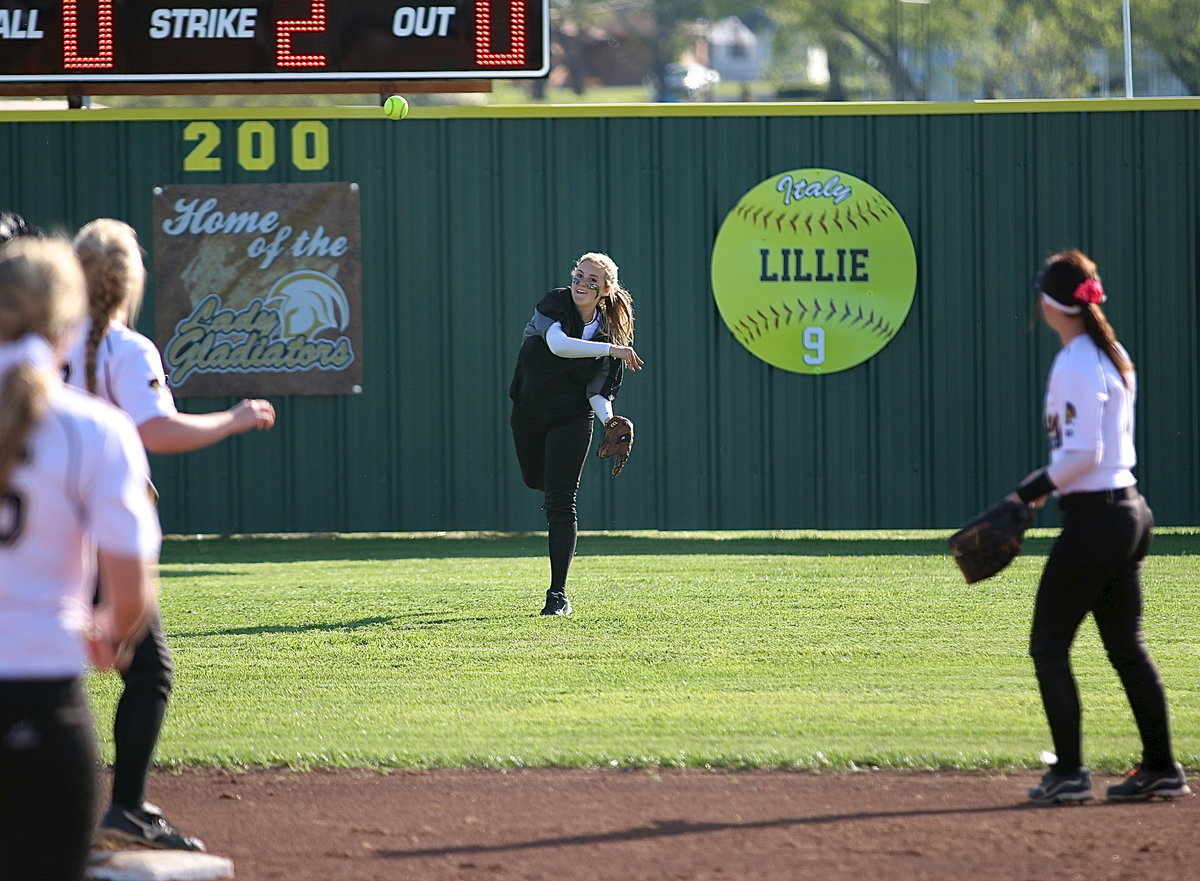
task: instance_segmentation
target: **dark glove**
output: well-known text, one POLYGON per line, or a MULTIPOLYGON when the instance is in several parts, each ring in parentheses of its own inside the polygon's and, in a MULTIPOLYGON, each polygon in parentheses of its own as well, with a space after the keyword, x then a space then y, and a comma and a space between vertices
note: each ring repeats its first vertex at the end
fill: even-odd
POLYGON ((949 538, 949 547, 968 584, 991 577, 1006 567, 1014 557, 1021 553, 1023 537, 1033 518, 1033 510, 1027 504, 1005 500, 993 506, 967 523, 949 538))
POLYGON ((628 418, 620 416, 613 416, 605 422, 603 439, 597 454, 601 458, 617 457, 611 473, 614 478, 620 473, 629 457, 633 443, 633 424, 628 418))

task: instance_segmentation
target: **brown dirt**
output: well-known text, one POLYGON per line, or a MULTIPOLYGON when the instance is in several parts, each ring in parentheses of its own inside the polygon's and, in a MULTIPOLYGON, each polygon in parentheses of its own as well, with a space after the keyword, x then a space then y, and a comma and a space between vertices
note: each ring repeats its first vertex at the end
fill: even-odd
MULTIPOLYGON (((810 878, 825 881, 1033 881, 1047 879, 1190 881, 1200 876, 1200 797, 1164 802, 1041 808, 1025 803, 1024 794, 1039 776, 1030 772, 990 775, 883 772, 832 773, 647 770, 534 770, 460 770, 378 773, 363 771, 157 771, 149 795, 179 827, 206 840, 211 852, 233 859, 237 879, 301 881, 527 879, 598 881, 778 881, 810 878)), ((1100 795, 1109 780, 1098 774, 1093 781, 1100 795)))

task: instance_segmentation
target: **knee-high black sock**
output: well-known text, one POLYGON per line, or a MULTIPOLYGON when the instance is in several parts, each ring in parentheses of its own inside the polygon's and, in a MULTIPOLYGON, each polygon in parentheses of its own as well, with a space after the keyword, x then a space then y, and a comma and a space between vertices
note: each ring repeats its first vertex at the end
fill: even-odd
POLYGON ((159 689, 142 687, 126 687, 117 705, 114 723, 114 735, 115 753, 113 783, 113 802, 129 809, 141 808, 146 796, 146 788, 156 744, 164 722, 168 697, 159 689))
POLYGON ((1056 769, 1067 774, 1073 773, 1081 767, 1082 762, 1081 749, 1080 701, 1077 688, 1065 650, 1061 655, 1047 656, 1034 656, 1035 668, 1039 687, 1057 758, 1056 769))
POLYGON ((548 524, 548 539, 551 570, 550 590, 565 592, 568 573, 576 549, 577 533, 577 521, 569 522, 552 522, 548 524))

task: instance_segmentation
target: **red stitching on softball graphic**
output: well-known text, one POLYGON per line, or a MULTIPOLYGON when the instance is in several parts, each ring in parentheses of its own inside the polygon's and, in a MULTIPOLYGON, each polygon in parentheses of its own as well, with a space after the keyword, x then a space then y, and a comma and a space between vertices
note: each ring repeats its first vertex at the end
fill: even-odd
MULTIPOLYGON (((844 323, 849 319, 849 327, 861 325, 862 329, 879 338, 891 338, 898 329, 881 315, 877 316, 872 308, 866 315, 861 305, 857 307, 857 314, 848 302, 843 302, 840 308, 835 299, 831 298, 825 307, 820 300, 814 299, 811 309, 802 299, 796 297, 795 301, 799 314, 796 324, 801 324, 811 311, 811 322, 830 323, 836 318, 839 323, 844 323)), ((748 343, 762 337, 771 326, 771 318, 760 309, 741 317, 730 329, 740 329, 741 333, 735 332, 741 342, 748 343)), ((778 306, 770 305, 766 307, 774 316, 774 326, 777 330, 783 325, 790 325, 792 317, 796 314, 787 301, 781 301, 778 306)))
POLYGON ((785 224, 790 226, 793 233, 800 233, 802 224, 805 231, 811 236, 819 232, 814 227, 814 220, 824 234, 830 234, 836 230, 844 233, 871 226, 875 222, 880 222, 897 212, 880 198, 865 196, 848 204, 843 211, 842 206, 835 206, 834 211, 810 212, 795 211, 790 214, 787 210, 776 211, 767 207, 739 203, 732 212, 738 217, 756 227, 769 231, 771 220, 775 222, 776 232, 785 233, 785 224))

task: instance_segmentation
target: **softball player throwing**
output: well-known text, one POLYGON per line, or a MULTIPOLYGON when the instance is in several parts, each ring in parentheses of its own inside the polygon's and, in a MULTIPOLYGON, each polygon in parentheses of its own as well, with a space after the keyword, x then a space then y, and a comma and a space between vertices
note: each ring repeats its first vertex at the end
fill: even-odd
POLYGON ((1082 760, 1079 697, 1069 661, 1070 646, 1085 615, 1092 612, 1107 654, 1123 685, 1142 740, 1142 760, 1125 781, 1107 788, 1109 800, 1143 800, 1155 797, 1172 798, 1189 793, 1182 769, 1172 755, 1165 690, 1146 646, 1142 623, 1141 564, 1151 544, 1152 513, 1136 487, 1134 434, 1135 370, 1099 305, 1106 299, 1095 262, 1075 249, 1051 256, 1038 277, 1039 304, 1045 322, 1063 342, 1050 370, 1045 400, 1045 421, 1051 449, 1049 465, 1029 475, 1010 497, 1039 506, 1051 492, 1058 498, 1063 526, 1045 565, 1036 599, 1029 647, 1058 760, 1029 792, 1030 800, 1044 804, 1084 801, 1093 797, 1090 775, 1082 760))
POLYGON ((593 414, 604 423, 613 417, 612 404, 620 388, 624 368, 639 371, 644 363, 630 345, 633 335, 633 309, 631 295, 618 283, 618 267, 609 255, 589 251, 578 259, 569 288, 556 288, 542 297, 525 329, 509 394, 513 402, 510 424, 524 483, 544 494, 543 508, 548 524, 548 543, 551 577, 541 615, 569 615, 572 610, 565 586, 577 539, 576 499, 581 474, 591 443, 593 414))
POLYGON ((104 402, 64 386, 57 372, 66 337, 83 318, 85 297, 83 276, 67 242, 25 239, 0 246, 0 877, 16 879, 82 879, 92 837, 96 782, 96 747, 92 720, 81 683, 88 657, 97 668, 111 667, 143 633, 146 619, 155 609, 155 570, 161 536, 148 485, 146 457, 129 417, 104 402), (103 586, 98 605, 92 604, 98 566, 103 586))
MULTIPOLYGON (((139 310, 146 276, 135 231, 122 221, 100 218, 81 228, 73 245, 86 277, 90 318, 68 356, 66 370, 68 382, 113 403, 132 418, 145 449, 156 454, 179 453, 206 447, 236 433, 273 427, 276 415, 269 401, 247 399, 225 412, 202 414, 179 413, 175 406, 159 354, 152 342, 129 326, 139 310)), ((155 746, 162 728, 173 681, 173 662, 164 637, 161 618, 156 614, 144 639, 138 644, 129 668, 123 672, 124 688, 114 716, 115 755, 111 806, 102 818, 96 836, 97 846, 110 847, 136 846, 203 851, 201 840, 183 834, 164 818, 160 810, 145 800, 155 746)))

